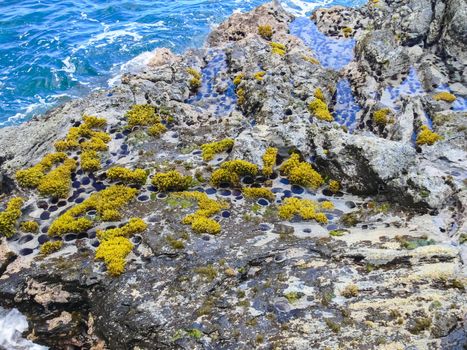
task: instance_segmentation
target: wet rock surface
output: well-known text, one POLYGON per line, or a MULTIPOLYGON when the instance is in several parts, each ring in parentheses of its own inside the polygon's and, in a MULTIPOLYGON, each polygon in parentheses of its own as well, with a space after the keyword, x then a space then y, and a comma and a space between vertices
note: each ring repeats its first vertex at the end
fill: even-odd
MULTIPOLYGON (((465 221, 467 166, 465 136, 466 100, 465 73, 466 11, 462 0, 434 1, 405 0, 396 2, 375 1, 357 10, 340 7, 317 10, 311 18, 294 18, 273 1, 247 14, 235 14, 211 33, 205 47, 177 56, 166 50, 157 50, 152 61, 141 72, 124 76, 119 86, 67 104, 21 126, 0 129, 0 167, 1 213, 12 196, 25 198, 19 221, 37 221, 39 230, 30 233, 17 223, 14 235, 0 238, 0 302, 3 307, 17 308, 29 318, 28 339, 55 349, 463 349, 467 343, 466 292, 467 231, 465 221), (151 180, 160 172, 176 170, 195 179, 188 188, 224 205, 211 217, 222 226, 220 234, 197 233, 182 221, 195 211, 196 203, 155 187, 151 181, 132 185, 138 194, 121 211, 121 220, 105 221, 96 208, 85 213, 93 227, 82 231, 49 236, 51 225, 66 212, 116 183, 105 172, 115 166, 146 169, 151 180), (79 127, 84 114, 107 119, 108 148, 100 154, 101 170, 84 171, 80 165, 71 173, 69 197, 58 199, 42 196, 34 189, 22 189, 15 180, 15 170, 36 165, 72 127, 79 127), (104 262, 95 259, 96 250, 105 243, 99 230, 122 228, 132 216, 143 219, 148 228, 128 238, 133 249, 126 257, 125 272, 112 278, 104 262), (209 176, 229 160, 243 159, 263 168, 264 154, 269 147, 277 148, 277 158, 269 174, 240 175, 238 183, 212 183, 209 176), (315 188, 292 182, 281 167, 293 152, 319 172, 326 181, 315 188), (135 104, 155 106, 162 116, 165 130, 158 138, 148 133, 146 125, 130 126, 126 114, 135 104), (320 220, 303 220, 299 214, 285 220, 279 209, 289 199, 309 200, 322 206, 331 201, 320 220), (203 159, 202 144, 231 138, 234 146, 216 153, 210 160, 203 159), (324 101, 334 121, 320 119, 308 106, 317 99, 324 101), (416 143, 425 126, 442 137, 432 144, 416 143), (268 198, 246 198, 244 187, 271 189, 268 198), (61 249, 48 255, 39 252, 46 243, 61 242, 61 249), (440 92, 450 92, 456 99, 450 102, 433 97, 440 92), (271 33, 260 35, 258 26, 271 25, 271 33), (386 110, 378 120, 374 112, 386 110)), ((71 150, 67 156, 79 159, 81 150, 71 150)))

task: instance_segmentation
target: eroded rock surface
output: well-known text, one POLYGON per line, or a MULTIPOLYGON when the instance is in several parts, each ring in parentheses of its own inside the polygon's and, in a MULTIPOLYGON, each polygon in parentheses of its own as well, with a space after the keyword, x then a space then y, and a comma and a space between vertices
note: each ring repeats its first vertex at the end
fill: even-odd
MULTIPOLYGON (((55 349, 462 349, 467 344, 466 293, 467 230, 465 222, 467 166, 465 136, 466 101, 465 70, 466 7, 464 0, 433 1, 406 0, 395 2, 379 0, 358 9, 338 7, 317 10, 311 19, 296 19, 273 1, 247 14, 235 14, 211 33, 205 46, 177 57, 168 50, 157 50, 150 64, 138 73, 124 75, 121 85, 63 105, 37 120, 0 130, 0 183, 2 211, 11 197, 22 196, 24 203, 12 237, 2 237, 0 248, 0 299, 2 307, 15 307, 28 316, 30 328, 27 338, 55 349), (37 190, 20 187, 14 172, 37 164, 46 153, 54 152, 54 143, 82 123, 83 114, 107 119, 108 144, 100 154, 101 169, 92 172, 84 171, 81 164, 72 171, 69 197, 57 199, 41 196, 37 190), (131 186, 137 189, 136 197, 121 209, 121 220, 105 221, 94 209, 82 215, 92 221, 92 228, 50 237, 50 224, 94 194, 116 184, 105 173, 114 166, 146 169, 150 177, 145 183, 131 186), (196 210, 196 203, 154 187, 150 179, 171 169, 193 177, 189 190, 203 192, 224 206, 211 217, 222 226, 219 234, 196 233, 182 220, 196 210), (98 230, 120 228, 134 217, 143 219, 148 229, 128 237, 133 248, 126 258, 125 272, 113 278, 103 262, 95 259, 96 249, 105 242, 98 230), (246 160, 263 169, 263 156, 270 146, 278 149, 272 174, 242 175, 240 184, 211 184, 210 175, 229 160, 246 160), (320 173, 324 182, 313 188, 295 184, 279 166, 294 153, 320 173), (162 117, 165 129, 159 136, 149 135, 146 125, 130 126, 126 114, 135 104, 153 106, 162 117), (319 221, 279 215, 286 198, 312 200, 317 206, 332 201, 319 221), (235 143, 209 160, 202 157, 202 144, 228 138, 235 143), (272 198, 245 199, 244 187, 271 188, 272 198), (320 120, 309 104, 318 99, 324 102, 335 121, 320 120), (442 137, 431 145, 415 142, 425 126, 442 137), (38 252, 46 242, 63 242, 60 249, 47 256, 38 252), (39 224, 38 232, 27 232, 19 223, 33 220, 39 224), (433 98, 440 91, 449 91, 456 99, 450 102, 433 98), (259 35, 258 26, 271 25, 271 35, 259 35), (375 112, 387 109, 383 119, 376 119, 375 112), (317 42, 322 52, 313 51, 317 42)), ((69 157, 80 161, 81 149, 66 150, 69 157)))

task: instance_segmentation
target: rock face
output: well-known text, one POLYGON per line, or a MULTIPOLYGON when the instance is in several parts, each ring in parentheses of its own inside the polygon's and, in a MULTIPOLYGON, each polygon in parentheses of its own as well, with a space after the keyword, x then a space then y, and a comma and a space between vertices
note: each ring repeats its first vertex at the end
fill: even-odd
POLYGON ((0 235, 4 235, 0 247, 0 305, 18 308, 30 321, 29 339, 54 349, 460 349, 467 344, 466 274, 467 244, 465 209, 467 204, 465 42, 467 35, 465 1, 378 1, 357 9, 338 7, 317 10, 310 19, 296 19, 274 1, 247 13, 235 14, 211 33, 205 47, 179 56, 160 48, 143 71, 123 76, 121 85, 60 106, 41 118, 16 127, 0 129, 0 235), (37 189, 21 187, 16 171, 35 165, 72 131, 81 130, 77 146, 64 151, 79 164, 69 172, 70 192, 66 198, 50 198, 37 189), (106 119, 104 146, 98 147, 100 168, 91 172, 83 168, 83 154, 93 147, 83 114, 106 119), (167 188, 155 180, 162 173, 175 170, 193 178, 188 187, 198 201, 171 190, 185 190, 172 184, 177 175, 170 173, 167 188), (96 205, 95 194, 122 183, 135 189, 135 198, 125 202, 121 195, 96 205), (134 184, 131 178, 113 179, 107 171, 115 166, 145 169, 151 178, 134 184), (7 233, 7 202, 17 195, 25 200, 11 235, 7 233), (161 122, 130 121, 134 104, 156 113, 161 122), (209 160, 206 143, 231 139, 234 145, 217 150, 209 160), (122 246, 109 246, 108 234, 132 248, 118 260, 122 246), (62 242, 59 250, 48 255, 38 251, 48 242, 62 242), (295 178, 282 164, 294 156, 299 164, 295 178), (141 231, 124 231, 133 218, 144 220, 141 231), (350 46, 356 46, 349 63, 335 70, 350 46), (290 197, 307 206, 287 215, 290 197), (253 200, 247 196, 249 188, 270 190, 253 200), (123 263, 125 272, 112 275, 111 260, 123 263), (267 172, 267 153, 272 147, 277 151, 267 172), (67 221, 59 221, 85 205, 86 209, 67 221), (39 230, 27 229, 26 220, 38 222, 39 230), (428 129, 435 142, 420 142, 428 129), (225 181, 208 180, 221 170, 225 181), (85 228, 65 225, 78 218, 85 228), (96 249, 111 259, 96 259, 96 249), (257 27, 269 25, 272 30, 260 33, 257 27), (196 227, 195 219, 213 226, 196 227), (227 161, 251 161, 232 166, 227 161))

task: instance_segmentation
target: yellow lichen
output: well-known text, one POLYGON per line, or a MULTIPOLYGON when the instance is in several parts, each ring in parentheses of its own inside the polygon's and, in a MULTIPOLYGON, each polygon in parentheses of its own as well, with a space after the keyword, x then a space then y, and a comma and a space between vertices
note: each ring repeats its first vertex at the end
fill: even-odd
POLYGON ((167 130, 166 126, 161 123, 157 123, 148 128, 148 133, 152 136, 159 136, 166 132, 167 130))
POLYGON ((0 212, 0 236, 4 236, 8 238, 13 236, 16 232, 16 225, 18 220, 21 216, 21 208, 24 203, 23 199, 18 197, 13 197, 15 198, 10 199, 6 207, 5 211, 0 212))
POLYGON ((437 101, 444 101, 450 103, 454 102, 456 100, 456 96, 448 92, 439 92, 433 96, 433 99, 437 101))
POLYGON ((263 71, 259 71, 254 74, 254 78, 258 81, 262 81, 263 80, 265 75, 266 75, 266 72, 263 71))
POLYGON ((96 210, 99 217, 102 221, 114 221, 119 220, 121 216, 119 210, 133 199, 137 195, 137 190, 135 189, 120 185, 115 185, 101 191, 93 194, 87 199, 81 203, 71 208, 55 220, 50 226, 48 231, 49 235, 62 235, 68 233, 78 233, 85 232, 93 226, 93 221, 85 216, 86 212, 92 210, 96 210))
POLYGON ((23 232, 34 233, 38 232, 39 228, 39 224, 35 221, 25 221, 20 224, 20 228, 23 232))
POLYGON ((319 93, 318 88, 315 92, 315 96, 319 96, 323 98, 315 98, 308 106, 311 113, 317 118, 325 121, 332 122, 334 119, 332 115, 329 110, 328 106, 324 100, 324 96, 321 91, 321 93, 319 93))
POLYGON ((416 140, 417 145, 432 145, 436 142, 442 139, 440 135, 432 131, 425 125, 423 125, 420 132, 417 137, 416 140))
POLYGON ((320 203, 321 209, 326 210, 333 210, 335 208, 333 203, 329 201, 324 201, 320 203))
POLYGON ((343 27, 342 30, 343 33, 346 38, 350 37, 352 35, 353 31, 354 30, 350 27, 343 27))
POLYGON ((271 39, 273 35, 273 31, 271 25, 259 25, 258 28, 258 34, 262 37, 267 40, 271 40, 271 39))
POLYGON ((274 193, 269 189, 267 188, 255 188, 251 187, 249 188, 243 188, 243 193, 246 198, 254 198, 252 199, 263 198, 268 199, 270 202, 274 201, 275 197, 274 193))
POLYGON ((241 82, 244 79, 245 75, 244 73, 238 73, 234 78, 233 82, 235 86, 238 86, 241 82))
POLYGON ((117 237, 124 237, 128 238, 132 236, 137 233, 143 233, 147 228, 147 224, 142 219, 138 218, 131 218, 128 223, 122 226, 122 227, 104 230, 97 230, 97 236, 99 240, 106 240, 117 237))
POLYGON ((235 185, 239 185, 240 176, 247 175, 251 175, 255 176, 258 172, 258 168, 255 164, 242 160, 233 160, 222 163, 221 167, 212 173, 211 178, 211 183, 216 186, 220 185, 222 183, 229 183, 235 185))
POLYGON ((83 151, 80 156, 80 165, 83 171, 86 171, 91 172, 99 170, 101 167, 100 157, 96 151, 92 150, 87 150, 89 151, 83 151))
POLYGON ((176 170, 172 170, 165 173, 158 173, 154 176, 152 180, 152 184, 160 191, 182 191, 187 189, 191 184, 193 180, 191 176, 185 176, 176 170))
POLYGON ((307 220, 314 220, 320 223, 327 223, 327 219, 324 213, 318 212, 319 206, 317 202, 310 200, 296 198, 292 197, 293 198, 286 198, 281 206, 279 206, 279 217, 284 220, 288 220, 292 219, 295 215, 299 215, 302 219, 307 220))
POLYGON ((272 53, 277 54, 281 56, 283 56, 287 53, 286 52, 287 49, 285 45, 277 42, 271 42, 270 45, 272 49, 272 53))
POLYGON ((325 98, 323 91, 322 92, 321 88, 316 88, 314 92, 314 96, 315 98, 320 100, 324 102, 326 101, 325 98))
POLYGON ((341 185, 340 184, 337 180, 330 180, 328 186, 329 190, 333 193, 337 193, 340 189, 341 185))
POLYGON ((383 126, 384 126, 389 122, 388 115, 390 112, 391 111, 387 108, 383 108, 385 109, 376 110, 378 111, 373 112, 373 121, 377 124, 383 126))
POLYGON ((133 245, 128 238, 122 237, 115 237, 110 239, 102 241, 99 246, 96 250, 95 258, 103 260, 107 268, 108 272, 111 276, 119 276, 124 272, 126 264, 126 258, 128 254, 132 251, 133 245))
POLYGON ((314 170, 310 164, 306 162, 301 162, 299 155, 295 153, 296 154, 292 154, 290 158, 281 165, 281 170, 284 174, 288 176, 289 180, 293 183, 307 187, 315 189, 321 186, 324 182, 324 181, 320 174, 314 170))
POLYGON ((244 104, 246 99, 246 93, 245 89, 241 88, 240 88, 236 90, 237 98, 237 104, 240 106, 244 104))
POLYGON ((110 140, 110 136, 106 133, 93 130, 103 128, 107 125, 107 121, 105 119, 92 116, 83 115, 83 123, 78 127, 74 127, 70 128, 67 135, 65 139, 59 140, 55 143, 55 147, 57 151, 63 151, 74 150, 80 146, 79 138, 94 138, 99 139, 103 142, 108 143, 110 140))
POLYGON ((265 153, 262 158, 263 162, 263 170, 262 168, 263 175, 267 176, 271 176, 273 172, 274 167, 276 164, 278 149, 273 147, 268 147, 270 148, 267 148, 265 153))
POLYGON ((195 91, 199 89, 201 86, 201 80, 202 76, 200 72, 197 70, 193 68, 188 68, 187 71, 192 77, 189 81, 189 83, 191 90, 195 91))
POLYGON ((40 162, 32 167, 25 169, 16 171, 16 179, 21 187, 26 187, 31 188, 35 188, 39 185, 46 174, 53 166, 63 161, 68 158, 64 152, 54 153, 45 155, 40 162))
POLYGON ((106 174, 108 179, 112 181, 120 181, 127 184, 133 184, 142 185, 146 182, 147 176, 146 171, 142 169, 138 169, 132 170, 122 167, 114 167, 109 169, 106 174))
POLYGON ((139 126, 149 126, 161 122, 160 116, 156 115, 155 107, 147 104, 145 105, 134 105, 126 114, 127 121, 130 127, 139 126))
POLYGON ((234 144, 234 140, 229 138, 227 138, 220 141, 204 144, 201 147, 203 160, 205 161, 209 161, 213 159, 216 154, 230 150, 233 146, 234 144))
POLYGON ((59 250, 60 250, 63 245, 63 242, 61 241, 48 241, 41 245, 40 250, 40 254, 44 255, 48 255, 58 251, 59 250))
POLYGON ((76 170, 77 165, 75 159, 66 159, 63 164, 57 167, 44 176, 40 182, 37 188, 40 194, 44 196, 51 196, 55 198, 66 198, 70 192, 71 184, 71 176, 72 172, 76 170))
POLYGON ((303 58, 306 61, 312 64, 318 65, 319 64, 320 64, 319 60, 316 59, 316 58, 309 56, 304 55, 303 58))
POLYGON ((194 232, 199 233, 219 234, 221 230, 221 225, 212 219, 209 218, 229 206, 226 203, 217 201, 209 198, 205 193, 199 192, 180 192, 172 195, 176 198, 183 198, 196 201, 199 209, 194 213, 183 218, 182 223, 191 225, 194 232))

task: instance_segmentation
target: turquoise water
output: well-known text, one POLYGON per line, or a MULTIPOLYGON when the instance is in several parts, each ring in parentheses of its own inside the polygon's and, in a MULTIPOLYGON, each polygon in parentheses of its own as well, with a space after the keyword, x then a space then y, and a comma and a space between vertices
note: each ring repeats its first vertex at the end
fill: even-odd
MULTIPOLYGON (((47 0, 0 0, 0 126, 20 123, 44 112, 51 107, 68 99, 86 94, 93 90, 108 87, 114 77, 136 65, 144 58, 144 53, 159 47, 169 47, 178 54, 189 48, 201 46, 212 26, 219 23, 236 11, 247 11, 265 2, 264 0, 178 0, 174 1, 134 0, 129 1, 115 0, 83 0, 79 1, 47 0)), ((328 1, 284 0, 283 5, 290 11, 300 16, 309 15, 314 8, 322 6, 341 5, 362 5, 362 0, 342 1, 328 1)))

